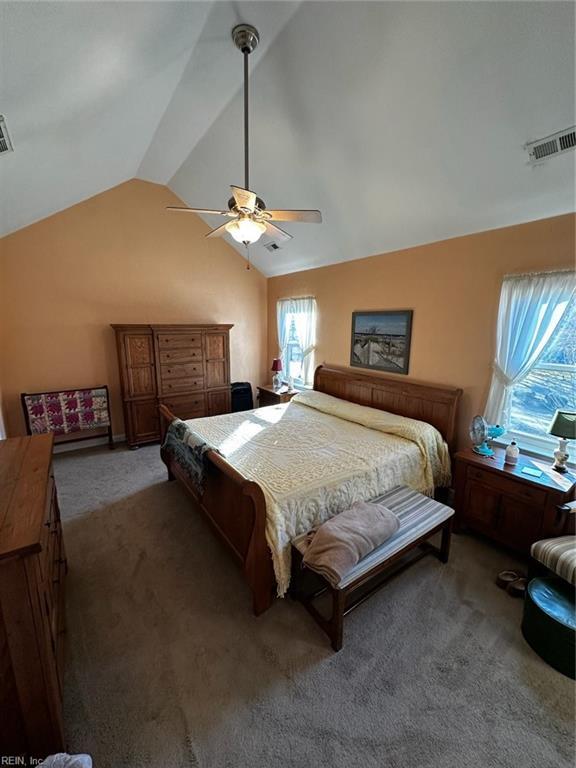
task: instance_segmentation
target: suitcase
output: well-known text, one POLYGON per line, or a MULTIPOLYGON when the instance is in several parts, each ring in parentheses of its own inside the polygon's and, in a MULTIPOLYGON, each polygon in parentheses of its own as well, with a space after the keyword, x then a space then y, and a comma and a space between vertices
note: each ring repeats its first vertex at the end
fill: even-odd
POLYGON ((251 384, 248 382, 236 382, 231 384, 231 406, 232 412, 238 412, 254 409, 253 401, 253 397, 251 384))

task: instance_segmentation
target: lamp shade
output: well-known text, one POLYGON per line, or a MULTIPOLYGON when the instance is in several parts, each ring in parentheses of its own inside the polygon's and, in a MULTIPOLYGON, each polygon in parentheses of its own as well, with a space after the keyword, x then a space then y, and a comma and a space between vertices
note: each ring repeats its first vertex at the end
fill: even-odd
POLYGON ((282 362, 281 358, 277 358, 272 360, 272 366, 271 370, 275 372, 279 372, 283 370, 282 362))
POLYGON ((226 229, 233 238, 238 242, 247 245, 257 242, 266 229, 265 224, 254 220, 247 216, 243 216, 230 222, 225 225, 226 229))
POLYGON ((565 439, 572 440, 576 439, 576 412, 557 410, 552 420, 548 430, 549 434, 565 439))

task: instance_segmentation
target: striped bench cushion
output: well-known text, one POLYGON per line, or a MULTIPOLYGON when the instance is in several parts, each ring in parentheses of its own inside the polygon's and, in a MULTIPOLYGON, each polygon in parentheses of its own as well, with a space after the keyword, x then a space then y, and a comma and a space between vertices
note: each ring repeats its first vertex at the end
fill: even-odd
POLYGON ((534 559, 541 563, 550 570, 570 583, 576 586, 576 536, 564 536, 541 540, 533 544, 531 548, 531 554, 534 559))
MULTIPOLYGON (((397 486, 384 494, 371 500, 374 503, 382 503, 395 513, 399 519, 400 526, 397 532, 389 539, 360 561, 338 584, 338 588, 344 588, 375 567, 399 552, 411 543, 435 528, 454 514, 454 510, 449 507, 404 486, 397 486)), ((302 554, 305 549, 304 545, 307 534, 303 534, 295 538, 292 543, 302 554)))

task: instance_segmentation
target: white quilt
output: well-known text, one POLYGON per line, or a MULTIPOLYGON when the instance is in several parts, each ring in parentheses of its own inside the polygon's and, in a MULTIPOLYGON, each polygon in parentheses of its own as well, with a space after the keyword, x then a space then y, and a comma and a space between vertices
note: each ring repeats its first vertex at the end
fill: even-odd
POLYGON ((439 433, 430 425, 350 403, 316 392, 305 392, 294 397, 290 403, 243 412, 186 421, 190 429, 217 448, 232 466, 248 479, 256 481, 264 491, 267 507, 266 537, 272 554, 279 596, 285 595, 290 579, 291 540, 360 500, 367 500, 401 484, 430 495, 436 486, 449 482, 449 465, 448 450, 439 433))

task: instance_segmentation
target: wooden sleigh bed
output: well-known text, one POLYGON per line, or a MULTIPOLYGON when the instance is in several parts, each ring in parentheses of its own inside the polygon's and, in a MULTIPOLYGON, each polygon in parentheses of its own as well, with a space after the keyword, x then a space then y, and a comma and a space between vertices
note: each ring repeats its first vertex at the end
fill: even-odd
MULTIPOLYGON (((258 483, 247 479, 219 454, 213 451, 207 452, 204 491, 200 496, 187 475, 168 452, 161 450, 161 456, 168 469, 169 480, 177 479, 183 485, 242 567, 244 577, 252 592, 254 614, 259 615, 268 609, 274 600, 276 583, 270 551, 265 537, 266 505, 264 494, 258 483)), ((379 375, 363 374, 348 369, 319 366, 314 375, 314 389, 344 400, 427 422, 435 427, 442 435, 452 453, 454 449, 457 407, 462 390, 450 386, 431 385, 379 375)), ((165 428, 179 415, 173 413, 163 404, 159 407, 165 428)))

